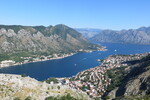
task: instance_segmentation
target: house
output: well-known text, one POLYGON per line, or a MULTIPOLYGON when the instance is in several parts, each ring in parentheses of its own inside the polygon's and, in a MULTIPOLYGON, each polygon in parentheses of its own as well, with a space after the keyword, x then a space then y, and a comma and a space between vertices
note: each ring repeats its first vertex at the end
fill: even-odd
POLYGON ((1 61, 0 67, 4 67, 13 66, 15 63, 15 61, 11 60, 3 60, 5 61, 1 61))

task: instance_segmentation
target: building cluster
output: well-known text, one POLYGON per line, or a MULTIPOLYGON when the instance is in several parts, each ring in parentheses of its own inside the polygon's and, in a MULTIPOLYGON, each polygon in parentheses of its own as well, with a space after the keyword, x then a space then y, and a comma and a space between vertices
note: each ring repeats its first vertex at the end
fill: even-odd
POLYGON ((100 97, 104 94, 102 93, 105 93, 108 85, 110 84, 111 80, 111 79, 105 76, 105 71, 106 73, 107 69, 106 67, 102 67, 98 66, 99 67, 92 68, 88 70, 81 72, 75 77, 75 81, 71 81, 69 85, 74 88, 79 89, 85 92, 91 96, 94 97, 100 97))
POLYGON ((112 55, 108 57, 108 58, 104 60, 101 66, 106 67, 108 69, 112 69, 113 68, 127 66, 128 62, 129 61, 141 59, 143 57, 147 56, 149 54, 150 54, 150 53, 145 53, 146 54, 142 54, 128 55, 112 55))
POLYGON ((94 97, 100 97, 107 91, 107 87, 111 84, 111 79, 104 73, 108 72, 106 71, 117 67, 123 67, 128 65, 127 61, 136 60, 140 59, 145 56, 149 54, 150 53, 146 53, 144 54, 128 55, 116 55, 110 56, 106 59, 105 59, 101 65, 102 66, 100 66, 83 71, 77 74, 74 81, 70 81, 69 85, 71 86, 69 87, 75 88, 79 90, 81 90, 85 92, 91 96, 94 97))
POLYGON ((42 61, 51 60, 55 59, 59 59, 67 57, 72 55, 75 53, 71 53, 69 54, 55 54, 47 56, 43 56, 29 57, 21 57, 23 60, 22 64, 23 63, 35 62, 42 61))
POLYGON ((15 61, 11 60, 3 60, 5 61, 1 61, 0 66, 0 68, 3 67, 13 66, 15 63, 15 61))

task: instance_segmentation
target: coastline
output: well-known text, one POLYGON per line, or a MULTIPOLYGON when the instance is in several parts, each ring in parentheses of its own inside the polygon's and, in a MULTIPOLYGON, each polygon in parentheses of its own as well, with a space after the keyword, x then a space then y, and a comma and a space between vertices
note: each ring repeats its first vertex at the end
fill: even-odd
MULTIPOLYGON (((1 63, 0 65, 0 69, 9 67, 13 67, 18 65, 22 65, 30 63, 42 62, 52 60, 56 60, 61 59, 75 55, 77 53, 71 53, 69 54, 64 55, 66 56, 56 57, 51 58, 47 59, 49 58, 35 60, 34 61, 24 62, 19 63, 19 62, 9 65, 4 65, 4 67, 1 63)), ((11 60, 6 60, 9 61, 11 60)))
MULTIPOLYGON (((121 67, 117 65, 119 64, 116 65, 114 63, 114 58, 118 56, 124 56, 129 55, 127 56, 131 55, 129 56, 135 55, 142 54, 144 53, 138 53, 134 54, 124 54, 126 55, 118 54, 115 55, 115 54, 110 55, 105 59, 102 60, 107 62, 106 66, 107 65, 105 69, 104 68, 102 69, 99 68, 103 65, 96 66, 93 68, 92 68, 85 70, 79 72, 78 75, 74 75, 70 77, 65 77, 65 79, 70 78, 77 76, 82 76, 80 74, 87 76, 84 74, 88 71, 89 71, 93 72, 97 74, 98 72, 98 75, 100 71, 101 75, 99 75, 103 77, 101 79, 100 77, 101 82, 103 80, 105 82, 104 78, 105 79, 105 77, 104 77, 103 76, 105 72, 106 71, 113 68, 116 68, 112 66, 114 65, 115 66, 117 67, 121 67), (113 65, 109 65, 112 64, 113 64, 113 65), (83 72, 85 73, 80 73, 83 72), (109 60, 106 60, 107 59, 109 60), (110 62, 112 63, 109 63, 110 62)), ((72 85, 72 84, 79 85, 80 88, 81 84, 79 83, 83 82, 79 79, 79 80, 72 83, 71 84, 71 86, 75 88, 77 88, 79 88, 75 86, 75 87, 72 85)), ((89 82, 85 84, 82 85, 87 85, 88 87, 89 83, 91 88, 93 88, 92 82, 91 85, 89 82)), ((106 81, 108 84, 109 86, 110 82, 106 80, 106 81)), ((61 58, 55 58, 56 59, 63 59, 61 58)), ((54 60, 55 59, 53 58, 50 60, 54 60)), ((106 91, 104 88, 103 93, 105 91, 106 91)), ((47 61, 45 60, 41 60, 43 61, 47 61)), ((41 61, 37 61, 37 62, 41 62, 41 61)), ((35 62, 31 62, 29 63, 33 63, 35 62)), ((117 59, 120 60, 120 58, 117 59)), ((91 75, 93 74, 88 74, 91 75)), ((54 77, 57 78, 59 77, 54 77)), ((93 52, 92 50, 91 52, 93 52)), ((88 53, 90 53, 89 51, 88 53)), ((101 90, 103 89, 101 86, 102 89, 101 90)), ((98 96, 100 96, 99 94, 98 96)), ((95 78, 96 80, 96 77, 95 78)), ((92 96, 92 93, 91 94, 92 96)))
POLYGON ((11 67, 19 65, 22 65, 30 63, 43 62, 44 61, 53 60, 62 59, 67 57, 72 56, 76 54, 81 52, 92 53, 94 51, 107 51, 107 48, 104 46, 100 47, 102 48, 97 48, 97 50, 85 50, 81 49, 77 52, 76 53, 62 54, 55 54, 47 56, 42 56, 34 58, 30 57, 20 57, 25 60, 22 62, 16 62, 12 60, 7 60, 1 61, 0 65, 0 69, 4 68, 11 67), (12 64, 9 64, 10 63, 12 64))
POLYGON ((76 77, 67 78, 69 79, 73 78, 72 79, 69 83, 69 86, 73 88, 78 89, 90 95, 91 96, 96 98, 97 97, 101 98, 104 94, 105 93, 107 92, 108 86, 110 86, 112 80, 113 79, 107 76, 107 71, 110 70, 117 68, 126 68, 126 70, 130 68, 128 61, 139 60, 143 58, 144 57, 148 56, 150 53, 150 52, 146 52, 148 53, 137 54, 123 55, 110 55, 105 59, 103 61, 101 65, 97 66, 94 67, 89 69, 78 72, 75 76, 76 77))

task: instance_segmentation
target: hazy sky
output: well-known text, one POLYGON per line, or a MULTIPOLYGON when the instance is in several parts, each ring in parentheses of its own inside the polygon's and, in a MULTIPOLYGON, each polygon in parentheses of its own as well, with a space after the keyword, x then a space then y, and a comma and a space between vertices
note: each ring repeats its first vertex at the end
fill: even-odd
POLYGON ((74 28, 90 28, 111 29, 122 29, 137 28, 143 26, 150 26, 150 0, 0 0, 0 24, 13 25, 11 24, 19 25, 44 25, 44 26, 60 24, 64 24, 74 28))

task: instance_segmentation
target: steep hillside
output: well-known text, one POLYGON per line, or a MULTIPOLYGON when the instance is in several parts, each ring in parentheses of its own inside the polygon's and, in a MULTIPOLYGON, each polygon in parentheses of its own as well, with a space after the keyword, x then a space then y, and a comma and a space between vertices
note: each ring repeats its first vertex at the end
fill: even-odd
POLYGON ((109 95, 112 98, 124 99, 123 98, 126 100, 132 99, 139 98, 146 100, 149 100, 145 98, 149 98, 150 100, 150 97, 148 97, 150 94, 150 55, 148 55, 148 56, 140 60, 126 62, 130 65, 128 68, 128 69, 122 71, 125 72, 125 71, 130 69, 129 73, 126 75, 122 75, 125 76, 121 78, 123 78, 120 84, 120 85, 110 92, 109 95))
POLYGON ((30 26, 12 25, 0 25, 0 54, 7 53, 25 52, 40 53, 38 52, 47 53, 59 53, 64 52, 62 53, 74 52, 78 51, 81 49, 96 49, 97 46, 89 43, 87 40, 82 37, 82 35, 73 29, 61 24, 60 25, 52 26, 44 27, 46 26, 30 26))
MULTIPOLYGON (((4 74, 0 74, 0 100, 46 100, 44 99, 51 96, 54 97, 61 97, 66 95, 69 94, 76 99, 72 99, 75 100, 79 100, 77 99, 83 100, 90 100, 89 96, 75 89, 73 89, 66 85, 52 84, 48 84, 44 82, 40 82, 36 80, 29 77, 23 77, 19 75, 4 74)), ((45 99, 48 100, 52 100, 50 99, 45 99)))
MULTIPOLYGON (((150 98, 150 73, 150 53, 143 53, 145 54, 126 55, 112 55, 103 60, 102 59, 102 64, 99 66, 92 68, 86 70, 78 73, 75 77, 76 78, 72 78, 71 86, 77 88, 75 89, 80 89, 85 92, 89 95, 94 98, 98 98, 107 99, 112 98, 109 100, 113 99, 122 100, 128 100, 136 98, 150 98)), ((150 99, 145 99, 148 100, 150 99)))
POLYGON ((150 42, 150 27, 142 27, 138 29, 123 30, 119 31, 109 30, 105 30, 101 31, 101 32, 90 39, 91 41, 98 42, 114 43, 122 43, 137 44, 148 44, 149 46, 150 42))

